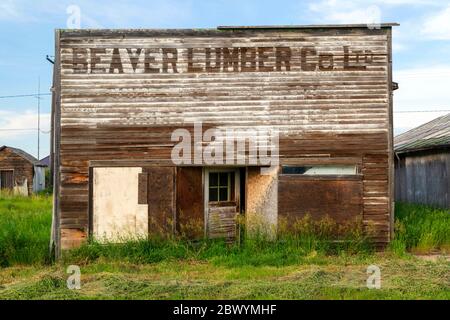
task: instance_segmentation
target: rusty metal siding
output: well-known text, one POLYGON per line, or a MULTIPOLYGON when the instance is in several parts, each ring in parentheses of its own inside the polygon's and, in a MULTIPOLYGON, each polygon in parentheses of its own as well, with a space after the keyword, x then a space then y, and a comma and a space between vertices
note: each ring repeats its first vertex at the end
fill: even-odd
POLYGON ((173 128, 186 127, 197 121, 219 126, 248 127, 268 127, 280 130, 280 156, 282 161, 297 160, 301 161, 314 157, 329 159, 340 158, 355 158, 363 164, 363 179, 364 219, 366 223, 374 221, 379 225, 379 238, 381 242, 389 241, 389 215, 389 145, 390 125, 389 28, 374 30, 363 28, 317 28, 285 30, 179 30, 97 31, 62 31, 60 35, 60 86, 61 108, 60 112, 61 140, 58 146, 60 161, 60 228, 88 230, 89 167, 90 161, 113 160, 169 160, 171 148, 170 133, 173 128), (215 48, 219 48, 227 67, 215 68, 215 48), (146 50, 155 58, 146 67, 142 49, 146 50), (232 58, 237 48, 245 48, 245 58, 232 58), (86 62, 94 72, 77 73, 85 67, 86 62), (86 61, 79 52, 90 54, 86 61), (176 66, 173 49, 177 49, 176 66), (262 48, 273 48, 266 52, 262 48), (139 48, 142 54, 137 58, 139 48))

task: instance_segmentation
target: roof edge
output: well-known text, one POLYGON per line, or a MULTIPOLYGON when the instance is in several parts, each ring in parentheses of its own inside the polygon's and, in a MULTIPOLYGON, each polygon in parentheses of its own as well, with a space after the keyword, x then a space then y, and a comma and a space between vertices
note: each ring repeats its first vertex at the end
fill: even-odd
POLYGON ((393 151, 398 155, 404 155, 417 153, 429 151, 437 151, 446 150, 450 149, 450 144, 442 144, 444 145, 439 145, 423 147, 409 149, 405 149, 395 150, 393 151))
POLYGON ((27 152, 21 149, 5 145, 4 145, 0 147, 0 151, 5 150, 3 149, 8 149, 12 152, 34 165, 38 165, 39 164, 39 160, 27 152))
MULTIPOLYGON (((271 25, 249 26, 218 26, 217 29, 219 30, 242 29, 310 29, 331 28, 368 28, 377 29, 377 24, 325 24, 321 25, 320 23, 316 25, 271 25)), ((400 23, 391 22, 393 23, 383 23, 379 24, 379 27, 384 28, 389 27, 400 26, 400 23)))
MULTIPOLYGON (((68 32, 72 33, 81 32, 120 32, 124 33, 129 32, 135 32, 170 31, 206 31, 229 30, 245 30, 258 29, 262 30, 293 29, 313 29, 336 28, 371 28, 376 30, 378 26, 375 24, 316 24, 311 25, 272 25, 238 26, 223 26, 199 28, 117 28, 119 29, 105 28, 91 29, 87 28, 79 29, 56 28, 55 32, 65 33, 68 32)), ((398 23, 381 23, 378 28, 386 28, 401 25, 398 23)))

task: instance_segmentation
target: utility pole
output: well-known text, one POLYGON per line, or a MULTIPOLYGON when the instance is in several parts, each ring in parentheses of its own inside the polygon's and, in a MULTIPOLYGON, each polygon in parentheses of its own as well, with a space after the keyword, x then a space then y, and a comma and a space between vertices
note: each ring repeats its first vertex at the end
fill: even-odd
POLYGON ((38 124, 37 140, 38 146, 37 155, 37 159, 40 160, 40 98, 41 100, 40 93, 40 77, 38 77, 38 94, 37 98, 38 102, 37 106, 38 110, 38 124))

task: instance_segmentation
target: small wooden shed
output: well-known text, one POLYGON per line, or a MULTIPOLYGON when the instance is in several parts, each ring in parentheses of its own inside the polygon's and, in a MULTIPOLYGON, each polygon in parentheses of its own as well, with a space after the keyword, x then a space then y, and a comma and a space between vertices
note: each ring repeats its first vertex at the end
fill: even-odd
POLYGON ((57 30, 56 35, 52 120, 52 149, 55 203, 53 239, 57 252, 78 246, 90 236, 98 238, 132 235, 145 236, 151 233, 178 233, 194 238, 235 237, 238 216, 249 225, 256 220, 275 232, 282 221, 292 222, 309 214, 316 220, 328 216, 342 224, 358 218, 373 232, 374 241, 383 246, 391 240, 393 210, 392 59, 392 24, 383 24, 378 28, 370 28, 366 25, 276 26, 234 26, 209 29, 57 30), (236 147, 228 132, 245 132, 242 150, 236 147), (224 135, 211 139, 209 129, 215 129, 224 135), (180 143, 195 138, 185 146, 179 159, 180 143), (223 145, 226 149, 219 159, 216 152, 223 145))
POLYGON ((450 208, 450 113, 397 136, 394 138, 395 148, 395 197, 396 201, 424 204, 434 206, 445 208, 450 208))
POLYGON ((3 189, 11 190, 15 193, 25 195, 45 189, 45 170, 46 166, 37 159, 28 153, 20 149, 7 146, 2 146, 0 149, 0 188, 3 189))

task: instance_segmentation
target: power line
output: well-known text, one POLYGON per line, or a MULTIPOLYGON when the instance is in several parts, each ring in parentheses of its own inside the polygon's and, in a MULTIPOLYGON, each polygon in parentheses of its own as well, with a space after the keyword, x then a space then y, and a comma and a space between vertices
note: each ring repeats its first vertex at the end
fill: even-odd
POLYGON ((48 96, 52 94, 50 93, 42 93, 38 94, 30 94, 18 95, 4 96, 0 96, 0 99, 15 98, 30 97, 34 97, 38 98, 40 96, 48 96))
POLYGON ((411 110, 401 111, 394 111, 394 113, 433 113, 446 112, 450 112, 450 109, 444 109, 442 110, 419 110, 415 111, 411 110))
MULTIPOLYGON (((11 128, 5 129, 1 128, 0 131, 38 131, 38 130, 37 128, 11 128)), ((49 131, 43 130, 39 130, 40 132, 44 134, 48 134, 51 132, 49 131)))

